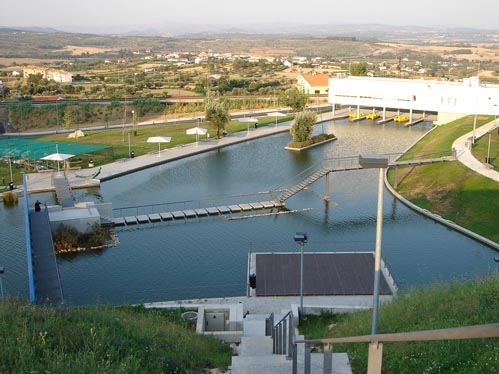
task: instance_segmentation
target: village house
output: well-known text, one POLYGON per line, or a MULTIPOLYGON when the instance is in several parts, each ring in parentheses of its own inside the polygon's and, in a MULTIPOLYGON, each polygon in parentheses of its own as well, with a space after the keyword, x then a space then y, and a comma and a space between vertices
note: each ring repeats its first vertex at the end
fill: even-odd
POLYGON ((304 93, 309 94, 328 94, 329 90, 329 76, 326 74, 300 74, 297 79, 297 85, 304 93))
POLYGON ((27 78, 31 75, 35 75, 40 74, 44 79, 51 80, 61 83, 72 83, 72 74, 63 70, 48 68, 41 67, 29 65, 23 68, 23 78, 27 78))

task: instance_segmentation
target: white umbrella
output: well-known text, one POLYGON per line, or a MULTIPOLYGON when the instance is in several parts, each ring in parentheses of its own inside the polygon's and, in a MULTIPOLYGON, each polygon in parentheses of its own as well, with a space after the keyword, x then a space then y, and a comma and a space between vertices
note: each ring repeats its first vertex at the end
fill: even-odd
POLYGON ((239 118, 238 120, 239 122, 243 122, 248 123, 248 128, 247 130, 249 134, 249 123, 258 123, 258 119, 253 117, 246 117, 244 118, 239 118))
POLYGON ((158 143, 158 157, 160 157, 160 150, 161 152, 160 145, 162 143, 168 143, 171 141, 171 137, 165 137, 157 136, 155 137, 149 137, 147 141, 147 143, 158 143))
POLYGON ((273 112, 267 113, 267 116, 274 116, 275 118, 276 124, 276 128, 277 126, 277 117, 281 117, 286 116, 286 114, 281 112, 275 111, 277 112, 273 112))
POLYGON ((186 132, 187 135, 196 135, 196 142, 198 142, 198 139, 199 135, 203 135, 207 134, 207 129, 202 128, 198 127, 194 127, 194 128, 187 129, 186 132))
POLYGON ((51 154, 40 159, 44 160, 57 161, 58 169, 58 174, 60 174, 60 171, 59 162, 62 161, 66 160, 74 156, 75 155, 69 154, 64 154, 60 153, 56 152, 58 153, 51 154))

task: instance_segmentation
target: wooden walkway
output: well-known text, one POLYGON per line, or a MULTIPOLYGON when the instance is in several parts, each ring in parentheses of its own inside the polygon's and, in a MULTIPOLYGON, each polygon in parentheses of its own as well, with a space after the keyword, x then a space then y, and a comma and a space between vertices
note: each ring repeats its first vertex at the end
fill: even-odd
POLYGON ((35 298, 38 303, 53 305, 61 304, 64 300, 61 281, 52 239, 48 213, 44 208, 37 213, 34 209, 30 209, 29 214, 29 226, 31 237, 31 243, 33 270, 35 287, 35 298))
POLYGON ((144 224, 159 222, 180 221, 194 218, 198 218, 210 216, 229 215, 235 213, 240 213, 268 209, 278 208, 283 206, 283 204, 275 201, 262 201, 264 202, 245 203, 222 206, 202 208, 181 210, 166 212, 137 215, 133 215, 122 217, 117 217, 113 218, 114 225, 117 226, 144 224))
MULTIPOLYGON (((358 162, 358 157, 352 157, 348 158, 336 159, 339 161, 335 163, 335 159, 327 160, 333 162, 331 166, 308 169, 308 173, 305 174, 301 173, 301 180, 291 187, 287 188, 275 189, 271 195, 275 196, 274 203, 283 205, 285 201, 323 177, 328 174, 334 172, 359 170, 363 169, 358 162), (282 192, 278 195, 277 191, 281 191, 282 192)), ((389 162, 389 166, 397 167, 398 166, 416 166, 440 162, 453 161, 457 159, 455 156, 445 156, 443 157, 416 160, 398 161, 393 161, 389 162)))
POLYGON ((63 208, 69 207, 73 207, 76 201, 73 194, 69 183, 65 175, 61 174, 62 175, 55 175, 53 178, 53 183, 55 190, 56 199, 63 208))

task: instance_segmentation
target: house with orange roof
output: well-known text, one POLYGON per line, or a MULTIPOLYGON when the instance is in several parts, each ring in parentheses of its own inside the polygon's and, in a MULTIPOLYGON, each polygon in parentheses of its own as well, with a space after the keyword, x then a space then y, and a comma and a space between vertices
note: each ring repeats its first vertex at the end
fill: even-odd
POLYGON ((329 90, 329 75, 325 74, 302 74, 297 77, 297 85, 304 93, 311 94, 328 94, 329 90))

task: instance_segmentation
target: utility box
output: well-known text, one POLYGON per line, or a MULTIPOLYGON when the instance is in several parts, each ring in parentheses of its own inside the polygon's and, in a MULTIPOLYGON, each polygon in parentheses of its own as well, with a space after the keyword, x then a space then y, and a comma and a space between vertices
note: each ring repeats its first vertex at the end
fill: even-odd
POLYGON ((205 331, 225 331, 226 317, 225 313, 223 312, 205 312, 205 331))

